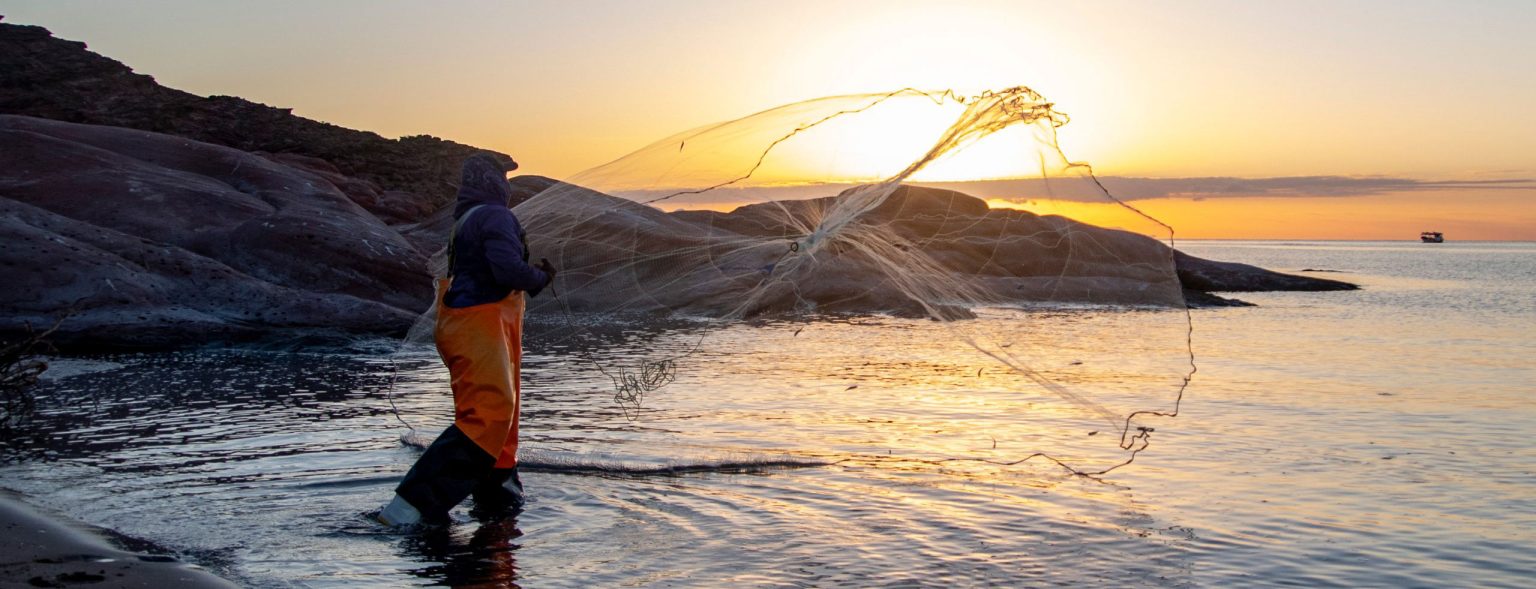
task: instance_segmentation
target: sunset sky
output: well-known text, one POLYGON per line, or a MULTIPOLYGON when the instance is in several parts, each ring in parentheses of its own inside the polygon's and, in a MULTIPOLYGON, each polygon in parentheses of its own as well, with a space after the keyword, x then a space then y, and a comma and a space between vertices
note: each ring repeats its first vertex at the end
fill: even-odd
POLYGON ((299 115, 391 136, 425 133, 510 153, 526 173, 568 177, 679 131, 809 98, 911 87, 972 92, 1027 84, 1073 117, 1059 135, 1065 152, 1127 188, 1130 197, 1191 237, 1245 238, 1412 239, 1421 230, 1445 230, 1451 239, 1536 239, 1536 176, 1536 2, 1295 2, 893 2, 767 1, 659 2, 149 1, 0 0, 4 22, 41 25, 179 89, 199 94, 227 94, 292 109, 299 115))

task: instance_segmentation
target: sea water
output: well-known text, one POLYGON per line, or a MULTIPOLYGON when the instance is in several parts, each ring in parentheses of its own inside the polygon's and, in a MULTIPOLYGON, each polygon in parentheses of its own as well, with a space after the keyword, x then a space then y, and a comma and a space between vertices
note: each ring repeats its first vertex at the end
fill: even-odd
MULTIPOLYGON (((1052 409, 1048 397, 1020 391, 1011 374, 944 337, 935 322, 876 318, 617 330, 601 344, 533 338, 525 362, 523 431, 528 507, 514 519, 482 520, 457 511, 453 527, 421 535, 377 530, 361 514, 383 503, 426 441, 451 420, 442 367, 429 354, 393 355, 389 347, 321 352, 214 350, 62 359, 39 388, 37 412, 4 439, 0 484, 55 512, 148 540, 247 586, 292 587, 514 584, 521 586, 1315 586, 1530 586, 1536 566, 1536 243, 1215 242, 1181 243, 1193 255, 1360 283, 1362 291, 1238 294, 1257 307, 1196 310, 1193 319, 1197 373, 1176 419, 1157 419, 1154 445, 1132 464, 1098 480, 1072 476, 1051 463, 934 462, 949 457, 1007 460, 1044 448, 1093 467, 1117 459, 1086 443, 1113 435, 1107 425, 1052 409), (701 338, 708 343, 678 363, 676 381, 620 404, 603 369, 617 372, 662 348, 689 349, 701 338)), ((1070 312, 1030 311, 1031 326, 1062 348, 1033 359, 1084 387, 1155 388, 1163 396, 1136 400, 1164 409, 1184 344, 1153 329, 1182 326, 1181 312, 1079 308, 1070 312), (1156 333, 1152 346, 1129 346, 1137 333, 1156 333)))

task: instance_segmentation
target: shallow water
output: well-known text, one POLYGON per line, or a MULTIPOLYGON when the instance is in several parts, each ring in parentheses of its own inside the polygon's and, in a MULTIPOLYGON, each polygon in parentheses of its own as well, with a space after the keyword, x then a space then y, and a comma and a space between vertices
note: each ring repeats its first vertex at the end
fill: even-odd
POLYGON ((1185 366, 1182 312, 1089 309, 993 313, 963 326, 885 318, 744 325, 615 326, 586 338, 563 338, 559 323, 531 327, 525 373, 524 460, 530 504, 515 520, 479 521, 460 511, 452 528, 428 535, 385 534, 364 522, 361 513, 382 503, 419 451, 400 439, 427 440, 448 423, 443 371, 430 356, 397 356, 374 350, 303 354, 232 350, 130 355, 67 361, 39 391, 39 412, 4 448, 3 485, 78 519, 155 541, 242 583, 262 587, 517 583, 521 586, 918 585, 1345 586, 1526 586, 1536 573, 1536 401, 1536 245, 1532 244, 1193 242, 1182 246, 1192 254, 1292 271, 1312 268, 1366 286, 1361 292, 1242 294, 1260 307, 1197 311, 1193 319, 1199 370, 1176 419, 1145 419, 1156 430, 1150 450, 1100 481, 1074 477, 1044 459, 1006 467, 955 458, 1009 461, 1043 450, 1087 470, 1123 461, 1112 424, 1080 403, 1065 403, 963 343, 968 337, 1072 387, 1109 412, 1170 408, 1185 366), (677 380, 629 406, 615 402, 610 375, 698 346, 677 363, 677 380))

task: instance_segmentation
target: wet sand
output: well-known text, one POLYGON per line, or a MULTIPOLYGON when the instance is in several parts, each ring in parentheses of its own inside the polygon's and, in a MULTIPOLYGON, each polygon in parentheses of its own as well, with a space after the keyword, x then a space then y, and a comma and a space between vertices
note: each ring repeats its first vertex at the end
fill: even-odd
POLYGON ((0 495, 0 556, 0 588, 21 587, 138 587, 231 588, 236 586, 201 569, 167 556, 137 554, 113 548, 104 539, 85 531, 79 526, 52 518, 10 497, 0 495))

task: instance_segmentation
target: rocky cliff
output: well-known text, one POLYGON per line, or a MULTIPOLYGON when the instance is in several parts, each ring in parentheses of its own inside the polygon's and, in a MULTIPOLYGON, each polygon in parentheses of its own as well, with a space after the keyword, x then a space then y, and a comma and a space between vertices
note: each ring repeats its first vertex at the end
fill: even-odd
MULTIPOLYGON (((163 133, 265 155, 324 176, 352 200, 389 223, 414 222, 450 202, 455 193, 460 162, 479 149, 425 135, 391 139, 293 115, 290 109, 277 108, 229 96, 203 97, 159 85, 151 76, 138 74, 124 64, 89 51, 84 43, 59 39, 42 27, 0 23, 0 113, 25 115, 70 122, 130 128, 163 133)), ((500 153, 511 168, 513 159, 500 153)))

